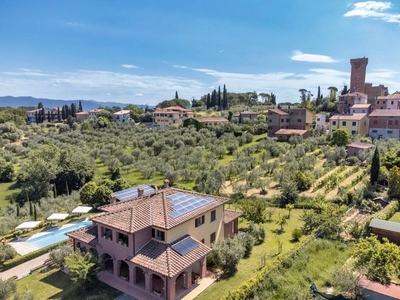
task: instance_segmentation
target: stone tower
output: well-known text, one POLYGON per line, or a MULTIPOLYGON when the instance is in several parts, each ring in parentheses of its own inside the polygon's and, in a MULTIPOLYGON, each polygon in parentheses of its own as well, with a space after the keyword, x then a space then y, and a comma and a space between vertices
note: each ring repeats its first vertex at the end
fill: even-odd
POLYGON ((351 92, 359 92, 364 93, 365 82, 366 74, 366 69, 368 62, 368 58, 363 57, 363 58, 352 59, 350 60, 351 68, 350 91, 351 92))

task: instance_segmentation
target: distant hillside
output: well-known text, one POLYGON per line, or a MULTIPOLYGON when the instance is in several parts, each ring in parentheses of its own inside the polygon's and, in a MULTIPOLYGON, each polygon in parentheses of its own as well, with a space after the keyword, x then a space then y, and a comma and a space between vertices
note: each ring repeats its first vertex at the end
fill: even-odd
MULTIPOLYGON (((7 96, 0 97, 0 107, 11 106, 11 107, 28 106, 32 106, 37 107, 38 103, 41 102, 43 103, 44 107, 51 108, 65 105, 69 105, 73 103, 77 104, 81 101, 82 106, 85 111, 98 108, 100 106, 107 106, 111 107, 114 106, 118 106, 122 108, 126 106, 128 103, 108 102, 102 102, 91 100, 56 100, 52 99, 40 98, 36 98, 28 96, 19 97, 7 96)), ((144 109, 147 105, 136 105, 144 109)))

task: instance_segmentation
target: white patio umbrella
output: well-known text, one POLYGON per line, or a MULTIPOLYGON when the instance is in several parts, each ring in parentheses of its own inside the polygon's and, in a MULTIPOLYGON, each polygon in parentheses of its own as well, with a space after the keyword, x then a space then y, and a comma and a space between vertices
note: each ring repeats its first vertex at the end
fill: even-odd
POLYGON ((27 221, 29 222, 24 222, 17 226, 16 229, 32 229, 34 228, 42 222, 40 221, 27 221))
POLYGON ((89 207, 79 206, 75 208, 71 213, 78 214, 88 213, 88 212, 92 210, 92 207, 89 207))

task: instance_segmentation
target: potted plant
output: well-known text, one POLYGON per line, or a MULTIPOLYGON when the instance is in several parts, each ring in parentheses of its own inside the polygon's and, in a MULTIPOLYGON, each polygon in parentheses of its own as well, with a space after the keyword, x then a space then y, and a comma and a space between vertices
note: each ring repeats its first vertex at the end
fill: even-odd
POLYGON ((194 284, 198 284, 200 278, 199 274, 195 273, 192 273, 192 283, 194 284))
POLYGON ((161 297, 161 289, 157 288, 154 290, 154 294, 159 297, 161 297))

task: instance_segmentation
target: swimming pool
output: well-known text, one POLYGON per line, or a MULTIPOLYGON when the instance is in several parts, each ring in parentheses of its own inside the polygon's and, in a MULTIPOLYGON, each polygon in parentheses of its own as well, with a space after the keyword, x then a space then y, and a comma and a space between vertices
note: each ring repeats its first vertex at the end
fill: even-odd
POLYGON ((59 229, 48 233, 42 234, 40 236, 29 238, 31 239, 26 240, 26 242, 35 247, 39 249, 42 248, 46 247, 53 244, 64 241, 69 239, 69 237, 65 235, 67 233, 77 229, 80 228, 92 225, 92 221, 84 221, 82 222, 70 225, 66 225, 59 229))

